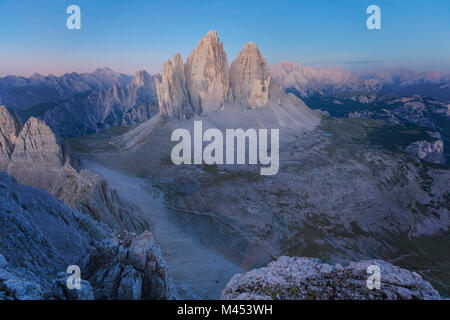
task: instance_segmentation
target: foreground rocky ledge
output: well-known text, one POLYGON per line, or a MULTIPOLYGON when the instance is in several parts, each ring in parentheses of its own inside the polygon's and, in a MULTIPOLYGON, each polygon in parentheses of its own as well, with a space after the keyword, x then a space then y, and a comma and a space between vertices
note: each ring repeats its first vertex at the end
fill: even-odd
POLYGON ((353 262, 344 267, 338 264, 334 266, 321 263, 319 259, 312 258, 284 257, 270 263, 267 267, 253 270, 245 274, 237 274, 230 281, 222 293, 222 299, 229 300, 268 300, 275 299, 292 300, 311 299, 320 300, 331 299, 335 300, 344 299, 372 300, 385 299, 393 300, 414 299, 441 299, 439 293, 426 281, 418 274, 392 265, 380 260, 373 260, 357 262, 353 262), (368 290, 366 282, 371 275, 367 273, 367 268, 372 265, 377 265, 381 270, 381 289, 368 290))
POLYGON ((172 299, 172 282, 167 271, 159 249, 151 233, 147 231, 140 234, 124 231, 116 232, 105 224, 99 223, 89 216, 72 209, 43 190, 21 185, 5 173, 0 174, 0 300, 49 299, 75 300, 102 299, 172 299), (66 285, 69 274, 65 273, 69 265, 76 265, 80 267, 82 281, 80 290, 69 290, 66 285))

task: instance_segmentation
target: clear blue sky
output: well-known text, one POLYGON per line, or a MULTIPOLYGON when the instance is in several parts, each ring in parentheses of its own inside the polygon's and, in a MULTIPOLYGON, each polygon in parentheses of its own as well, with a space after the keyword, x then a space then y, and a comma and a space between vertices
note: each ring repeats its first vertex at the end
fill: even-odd
POLYGON ((242 0, 210 1, 94 0, 0 0, 0 76, 11 74, 29 75, 35 72, 60 74, 71 71, 82 72, 105 66, 128 74, 142 68, 151 72, 159 72, 164 61, 179 51, 185 60, 201 37, 209 30, 216 30, 224 44, 230 64, 246 42, 252 41, 256 43, 270 64, 285 60, 313 66, 326 65, 337 65, 347 68, 409 67, 415 69, 450 70, 450 0, 317 0, 267 1, 242 0), (381 6, 382 30, 369 31, 366 27, 366 9, 371 3, 381 6), (68 30, 66 26, 66 8, 72 4, 81 6, 82 30, 68 30))

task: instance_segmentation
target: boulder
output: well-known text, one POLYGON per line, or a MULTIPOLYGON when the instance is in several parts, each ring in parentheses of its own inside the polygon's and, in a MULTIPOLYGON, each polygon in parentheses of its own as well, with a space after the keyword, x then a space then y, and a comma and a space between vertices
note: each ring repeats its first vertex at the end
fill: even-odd
POLYGON ((373 300, 386 299, 390 300, 431 299, 440 299, 439 293, 417 273, 403 269, 381 260, 371 260, 351 263, 345 267, 338 264, 334 266, 323 263, 318 259, 312 258, 288 257, 284 256, 272 262, 266 267, 254 270, 244 274, 237 274, 230 281, 222 293, 222 299, 228 300, 237 299, 266 299, 299 300, 307 299, 320 300, 340 300, 344 299, 367 300, 373 300), (374 265, 380 268, 380 289, 368 289, 367 280, 372 275, 368 271, 368 267, 374 265))

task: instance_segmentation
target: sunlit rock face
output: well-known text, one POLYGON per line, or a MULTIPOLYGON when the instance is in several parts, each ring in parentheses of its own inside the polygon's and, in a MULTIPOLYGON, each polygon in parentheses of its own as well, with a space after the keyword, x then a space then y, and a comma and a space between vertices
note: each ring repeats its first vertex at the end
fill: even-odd
POLYGON ((140 234, 131 233, 124 231, 116 232, 104 224, 96 222, 89 216, 72 209, 43 190, 21 185, 5 173, 0 173, 0 239, 0 300, 37 300, 41 299, 60 300, 123 299, 170 299, 174 289, 159 248, 150 232, 146 231, 140 234), (82 271, 81 290, 69 290, 66 285, 69 274, 65 273, 69 265, 78 265, 82 271))
POLYGON ((59 167, 63 165, 63 156, 61 148, 56 141, 56 137, 50 128, 42 121, 32 117, 24 125, 16 141, 14 150, 11 157, 11 163, 24 165, 24 163, 29 163, 29 165, 44 167, 46 166, 55 167, 59 167))
POLYGON ((39 119, 32 117, 21 127, 14 114, 4 107, 0 107, 0 142, 1 148, 0 169, 9 173, 20 183, 45 190, 71 207, 91 216, 96 220, 103 222, 116 229, 142 232, 148 228, 148 224, 140 215, 139 209, 122 199, 115 190, 111 189, 102 177, 88 170, 78 168, 66 147, 58 139, 49 126, 39 119))
POLYGON ((254 43, 247 43, 231 65, 230 74, 230 100, 235 104, 247 106, 254 108, 267 105, 270 99, 276 100, 282 92, 271 76, 269 65, 262 55, 257 47, 254 43))
POLYGON ((216 31, 210 31, 198 44, 187 60, 185 66, 186 82, 191 104, 196 113, 201 114, 207 113, 211 111, 219 110, 224 105, 227 98, 229 86, 229 71, 227 57, 223 45, 220 41, 216 31))
POLYGON ((164 64, 162 74, 162 81, 157 86, 157 92, 160 111, 161 114, 168 117, 181 119, 190 118, 193 114, 193 110, 189 100, 189 95, 186 86, 186 80, 182 58, 180 54, 176 54, 173 58, 173 61, 169 60, 164 64))

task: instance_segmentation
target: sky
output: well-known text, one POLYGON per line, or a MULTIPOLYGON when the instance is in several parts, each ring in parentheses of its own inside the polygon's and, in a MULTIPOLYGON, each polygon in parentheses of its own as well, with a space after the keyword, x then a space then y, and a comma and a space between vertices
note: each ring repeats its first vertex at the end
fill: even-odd
POLYGON ((450 0, 299 0, 285 1, 259 0, 193 1, 163 0, 159 1, 145 0, 0 0, 0 76, 11 74, 28 76, 34 73, 61 75, 66 72, 91 72, 99 67, 109 67, 116 71, 131 74, 142 69, 153 73, 160 72, 163 62, 180 52, 185 60, 201 38, 210 30, 217 31, 227 53, 230 64, 246 42, 255 42, 270 65, 282 61, 290 61, 312 66, 338 66, 349 69, 368 69, 405 67, 420 71, 429 70, 450 71, 450 0), (78 5, 81 10, 81 30, 69 30, 66 26, 67 15, 66 10, 69 5, 78 5), (381 30, 369 30, 366 25, 368 5, 378 5, 381 10, 381 30))

